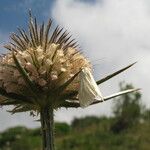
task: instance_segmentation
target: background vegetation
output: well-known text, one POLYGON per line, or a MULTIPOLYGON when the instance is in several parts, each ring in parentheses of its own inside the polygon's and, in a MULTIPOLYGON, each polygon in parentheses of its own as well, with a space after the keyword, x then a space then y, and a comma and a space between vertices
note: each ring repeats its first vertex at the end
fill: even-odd
MULTIPOLYGON (((67 123, 55 123, 56 145, 56 150, 149 150, 150 144, 150 110, 145 108, 145 107, 141 102, 141 94, 139 92, 126 95, 114 100, 113 115, 114 116, 109 118, 104 116, 103 117, 89 116, 82 118, 75 118, 69 126, 67 123)), ((41 144, 40 129, 30 129, 23 127, 17 127, 8 129, 0 134, 0 150, 40 150, 41 144)), ((126 89, 133 86, 129 85, 120 84, 120 90, 126 89)))

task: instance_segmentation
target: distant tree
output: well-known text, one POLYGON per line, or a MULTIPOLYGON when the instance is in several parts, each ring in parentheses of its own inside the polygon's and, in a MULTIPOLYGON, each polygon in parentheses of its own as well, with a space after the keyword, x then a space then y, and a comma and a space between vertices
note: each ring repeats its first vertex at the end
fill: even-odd
POLYGON ((72 128, 79 130, 81 129, 81 130, 87 127, 92 125, 93 124, 97 124, 100 120, 98 117, 94 116, 87 116, 83 118, 76 118, 72 121, 72 125, 71 123, 72 128))
POLYGON ((150 121, 150 109, 145 109, 145 111, 143 113, 142 117, 144 120, 145 121, 150 121))
MULTIPOLYGON (((126 95, 124 95, 116 99, 113 112, 115 117, 115 121, 111 127, 111 130, 116 133, 118 133, 125 129, 126 129, 136 123, 139 119, 141 115, 141 111, 143 106, 142 107, 141 100, 141 96, 140 92, 136 92, 134 93, 130 93, 126 95)), ((121 84, 120 82, 120 90, 124 89, 133 88, 132 84, 126 84, 122 82, 121 84)))
POLYGON ((0 148, 1 148, 8 145, 8 143, 12 143, 13 142, 21 136, 22 134, 27 133, 28 130, 24 127, 14 127, 16 128, 11 128, 4 132, 0 134, 0 148))
POLYGON ((66 134, 70 133, 71 127, 70 129, 70 125, 68 125, 68 124, 64 122, 65 123, 55 123, 55 127, 56 131, 54 132, 56 132, 56 136, 59 136, 57 137, 68 135, 66 134))

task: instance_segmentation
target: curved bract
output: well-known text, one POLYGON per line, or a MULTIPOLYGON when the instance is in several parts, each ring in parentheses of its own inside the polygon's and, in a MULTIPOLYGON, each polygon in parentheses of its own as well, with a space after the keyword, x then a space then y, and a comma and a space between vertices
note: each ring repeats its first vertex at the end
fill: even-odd
POLYGON ((37 109, 46 105, 53 105, 54 108, 59 108, 61 103, 67 98, 71 99, 72 98, 77 96, 77 92, 79 87, 79 81, 78 74, 83 67, 91 67, 90 63, 81 53, 78 48, 77 42, 73 39, 71 37, 68 32, 58 26, 53 30, 52 27, 52 20, 49 20, 46 26, 43 24, 39 27, 37 24, 36 18, 33 18, 30 12, 29 30, 29 34, 22 29, 18 29, 19 34, 12 33, 11 38, 13 42, 5 46, 5 47, 11 51, 0 58, 0 87, 6 94, 2 96, 8 96, 9 99, 5 100, 2 97, 1 102, 2 105, 8 104, 12 104, 17 105, 17 109, 15 106, 14 112, 21 108, 23 111, 28 106, 29 110, 32 109, 37 109), (9 96, 14 94, 16 95, 15 99, 9 96), (23 101, 17 97, 24 97, 23 101))
MULTIPOLYGON (((52 20, 50 19, 45 27, 44 22, 40 27, 37 23, 36 18, 33 18, 30 12, 29 29, 29 33, 22 29, 18 29, 18 34, 12 33, 11 37, 12 41, 4 47, 11 51, 0 58, 0 95, 1 93, 0 101, 0 105, 13 105, 15 106, 11 113, 14 113, 24 111, 34 111, 39 112, 41 108, 44 108, 45 106, 49 106, 55 109, 62 107, 73 107, 80 106, 78 98, 80 97, 78 90, 81 89, 80 84, 80 80, 79 75, 82 68, 88 68, 91 73, 92 67, 89 61, 79 50, 77 43, 74 39, 71 39, 71 37, 66 30, 58 26, 55 28, 52 27, 52 20)), ((100 84, 111 78, 124 71, 133 65, 132 64, 96 82, 100 84)), ((90 105, 90 102, 86 104, 90 105)), ((92 88, 95 86, 91 86, 92 88)))

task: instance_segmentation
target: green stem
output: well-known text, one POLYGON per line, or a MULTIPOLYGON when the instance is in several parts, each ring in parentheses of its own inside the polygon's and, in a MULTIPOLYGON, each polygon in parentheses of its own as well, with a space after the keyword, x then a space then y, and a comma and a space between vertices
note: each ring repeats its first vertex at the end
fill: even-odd
POLYGON ((41 110, 41 114, 40 112, 41 118, 41 124, 42 132, 42 136, 43 150, 54 150, 54 121, 53 114, 54 116, 53 108, 45 107, 42 109, 41 110))
POLYGON ((45 150, 46 148, 46 138, 45 125, 44 121, 45 115, 44 117, 44 112, 42 109, 40 113, 41 126, 42 140, 42 150, 45 150))

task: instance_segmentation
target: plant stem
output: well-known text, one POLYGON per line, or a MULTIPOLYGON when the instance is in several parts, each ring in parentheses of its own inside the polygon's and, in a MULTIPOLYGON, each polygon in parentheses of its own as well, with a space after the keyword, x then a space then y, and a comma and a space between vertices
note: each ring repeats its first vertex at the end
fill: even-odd
POLYGON ((44 107, 43 109, 42 107, 40 114, 41 122, 42 136, 43 150, 54 150, 54 121, 53 114, 54 116, 53 108, 48 107, 44 107))

